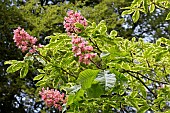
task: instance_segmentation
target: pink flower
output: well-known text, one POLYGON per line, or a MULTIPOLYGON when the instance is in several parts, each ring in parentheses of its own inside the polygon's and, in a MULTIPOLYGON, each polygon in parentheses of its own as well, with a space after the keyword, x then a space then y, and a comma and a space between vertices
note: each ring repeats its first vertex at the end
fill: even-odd
POLYGON ((76 12, 75 13, 71 10, 67 12, 67 16, 69 17, 65 17, 64 20, 63 25, 64 23, 64 28, 65 28, 68 35, 71 35, 73 33, 77 33, 81 32, 81 29, 75 27, 75 23, 79 23, 83 25, 84 27, 85 28, 86 28, 88 24, 85 18, 83 16, 82 17, 80 13, 76 12))
POLYGON ((15 31, 14 29, 14 38, 13 36, 14 42, 15 42, 17 47, 21 49, 23 53, 29 50, 30 53, 35 53, 37 48, 39 47, 43 47, 42 46, 40 43, 38 47, 35 45, 37 41, 37 38, 31 36, 23 29, 20 28, 22 27, 18 27, 15 31))
POLYGON ((86 46, 85 49, 87 51, 93 51, 93 47, 91 46, 86 46))
POLYGON ((79 57, 79 62, 81 62, 87 65, 88 64, 91 62, 89 61, 97 55, 89 52, 93 51, 93 47, 91 46, 87 46, 88 42, 86 41, 81 37, 76 36, 72 36, 72 46, 73 44, 72 51, 74 52, 74 56, 77 57, 79 57))
POLYGON ((46 91, 43 87, 42 89, 43 90, 38 93, 40 94, 42 99, 45 103, 47 107, 51 107, 54 106, 54 107, 59 109, 60 112, 62 109, 62 105, 66 103, 65 94, 63 93, 61 94, 58 90, 54 90, 54 89, 49 90, 49 89, 48 87, 46 91))

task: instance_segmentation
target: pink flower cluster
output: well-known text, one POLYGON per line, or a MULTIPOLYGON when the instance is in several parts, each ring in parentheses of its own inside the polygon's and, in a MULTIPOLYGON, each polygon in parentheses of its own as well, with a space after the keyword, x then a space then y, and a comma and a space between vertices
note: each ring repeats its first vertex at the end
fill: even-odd
POLYGON ((46 91, 43 87, 42 89, 43 90, 38 93, 41 95, 42 100, 44 100, 46 105, 48 106, 46 107, 50 107, 55 106, 53 107, 58 108, 59 111, 63 110, 62 109, 62 105, 66 103, 66 101, 64 93, 61 94, 58 90, 54 90, 54 89, 49 90, 49 89, 48 87, 46 91))
POLYGON ((75 13, 71 10, 72 11, 68 11, 67 15, 69 16, 67 17, 65 17, 64 20, 65 20, 64 23, 64 28, 65 28, 67 33, 69 34, 67 35, 71 35, 73 33, 77 33, 81 32, 81 29, 75 27, 75 23, 79 23, 82 24, 86 29, 86 27, 88 24, 85 18, 83 16, 82 17, 80 13, 76 12, 75 13))
MULTIPOLYGON (((22 52, 26 52, 28 49, 30 53, 35 53, 37 48, 37 46, 35 45, 37 41, 37 39, 29 35, 25 30, 20 28, 19 26, 15 31, 14 29, 14 37, 13 38, 15 43, 16 41, 16 46, 22 50, 22 52)), ((40 45, 39 43, 38 47, 42 47, 41 43, 40 45)))
POLYGON ((81 29, 75 27, 76 22, 77 23, 81 24, 86 28, 88 24, 86 20, 80 13, 76 12, 75 12, 71 10, 72 11, 68 11, 67 15, 69 16, 67 17, 65 17, 64 20, 64 28, 65 28, 68 35, 72 37, 72 50, 74 53, 75 57, 79 57, 79 62, 81 62, 85 64, 89 64, 91 59, 95 57, 96 55, 96 53, 90 53, 93 51, 93 47, 91 46, 87 46, 88 42, 86 41, 82 38, 77 36, 78 35, 76 34, 81 32, 81 29))
POLYGON ((88 42, 86 41, 82 38, 77 36, 73 36, 72 39, 72 43, 73 45, 72 50, 77 58, 78 56, 79 58, 79 62, 81 62, 85 64, 89 64, 91 59, 95 57, 96 55, 96 53, 89 53, 93 51, 93 47, 91 46, 87 46, 88 42))

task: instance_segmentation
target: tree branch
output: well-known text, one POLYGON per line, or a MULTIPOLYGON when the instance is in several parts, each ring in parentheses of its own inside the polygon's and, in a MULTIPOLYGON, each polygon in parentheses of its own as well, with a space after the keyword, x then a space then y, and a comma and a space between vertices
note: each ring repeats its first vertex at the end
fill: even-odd
POLYGON ((94 43, 91 38, 89 38, 90 42, 94 45, 99 52, 102 53, 102 52, 98 46, 97 43, 94 43))
POLYGON ((145 78, 154 82, 165 84, 169 84, 167 82, 163 82, 156 80, 150 79, 152 78, 147 77, 142 74, 138 72, 135 72, 130 70, 126 70, 126 72, 129 72, 138 74, 145 78))
POLYGON ((129 75, 135 78, 142 83, 143 86, 144 84, 145 88, 147 88, 148 91, 153 94, 154 97, 157 98, 157 94, 154 93, 142 80, 138 77, 134 76, 131 72, 125 70, 123 71, 129 74, 129 75))
POLYGON ((102 69, 100 66, 91 59, 89 60, 94 64, 94 66, 95 64, 98 69, 102 69))
POLYGON ((67 71, 61 67, 61 70, 65 72, 71 76, 72 76, 77 79, 77 77, 67 71))

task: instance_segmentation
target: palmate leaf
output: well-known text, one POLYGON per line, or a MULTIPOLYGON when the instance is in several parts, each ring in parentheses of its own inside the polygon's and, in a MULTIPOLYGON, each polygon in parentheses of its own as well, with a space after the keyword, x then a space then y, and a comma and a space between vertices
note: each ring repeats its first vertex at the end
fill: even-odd
POLYGON ((116 80, 116 78, 115 74, 109 73, 109 71, 102 71, 104 72, 100 72, 95 80, 95 81, 100 82, 98 83, 104 86, 106 91, 108 91, 110 89, 114 87, 116 80))
POLYGON ((97 75, 99 71, 100 70, 85 69, 87 70, 85 70, 80 73, 78 78, 77 81, 79 83, 82 85, 82 89, 85 89, 90 88, 92 83, 97 75))

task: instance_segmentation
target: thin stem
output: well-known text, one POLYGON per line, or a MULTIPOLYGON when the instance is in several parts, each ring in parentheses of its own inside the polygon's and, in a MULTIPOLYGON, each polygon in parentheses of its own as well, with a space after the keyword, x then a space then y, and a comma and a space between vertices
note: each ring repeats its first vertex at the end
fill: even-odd
POLYGON ((128 72, 129 72, 138 74, 145 78, 154 82, 165 84, 169 84, 167 82, 163 82, 156 80, 150 79, 152 78, 147 77, 142 74, 141 73, 128 70, 125 71, 128 72))
POLYGON ((150 69, 150 65, 148 60, 146 59, 147 64, 150 69))
POLYGON ((40 54, 39 51, 37 51, 35 52, 39 54, 37 55, 40 55, 45 61, 50 62, 50 61, 40 54))
POLYGON ((123 70, 131 76, 135 78, 143 84, 141 85, 144 85, 150 93, 152 93, 155 98, 157 98, 157 95, 144 83, 140 78, 135 76, 131 73, 125 70, 123 70))
POLYGON ((94 64, 95 64, 98 69, 102 69, 100 66, 91 59, 89 60, 94 64))
POLYGON ((78 78, 64 69, 62 67, 61 70, 65 72, 71 76, 72 76, 77 79, 78 78))
MULTIPOLYGON (((70 75, 71 76, 72 76, 77 79, 77 77, 63 69, 62 67, 56 67, 59 68, 63 71, 70 75)), ((38 55, 39 55, 48 62, 51 62, 43 56, 37 51, 38 55)))
POLYGON ((94 45, 99 52, 102 53, 102 52, 98 46, 97 43, 94 43, 91 38, 89 38, 90 42, 94 45))

